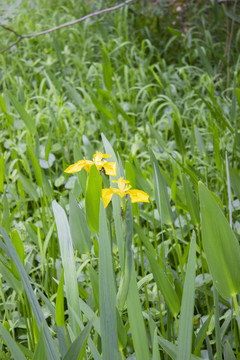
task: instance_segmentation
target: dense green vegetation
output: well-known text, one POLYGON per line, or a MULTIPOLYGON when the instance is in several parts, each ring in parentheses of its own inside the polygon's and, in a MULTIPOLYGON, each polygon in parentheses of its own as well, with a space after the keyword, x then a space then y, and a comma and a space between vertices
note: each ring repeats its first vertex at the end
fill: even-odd
MULTIPOLYGON (((0 56, 0 287, 0 359, 50 359, 158 360, 163 359, 240 359, 240 311, 239 307, 240 279, 239 273, 240 259, 239 237, 240 233, 240 135, 240 92, 239 51, 240 47, 239 6, 203 1, 133 1, 130 5, 43 36, 23 40, 0 56), (115 185, 110 181, 121 176, 130 181, 132 188, 142 190, 149 195, 150 202, 131 204, 130 197, 125 197, 121 208, 120 196, 114 195, 106 210, 100 198, 102 189, 115 185), (92 160, 96 151, 111 155, 109 160, 117 163, 117 177, 110 177, 93 166, 88 174, 85 170, 72 174, 63 173, 68 166, 81 159, 92 160)), ((0 3, 0 23, 22 34, 31 34, 75 19, 114 4, 110 1, 70 1, 22 0, 19 4, 7 2, 0 3)), ((0 27, 1 50, 16 40, 16 34, 0 27)))

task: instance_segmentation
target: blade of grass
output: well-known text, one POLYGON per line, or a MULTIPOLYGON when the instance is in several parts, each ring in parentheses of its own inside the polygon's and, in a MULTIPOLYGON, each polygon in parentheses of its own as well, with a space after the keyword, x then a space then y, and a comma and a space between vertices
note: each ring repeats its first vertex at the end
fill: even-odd
POLYGON ((240 293, 240 278, 238 275, 238 271, 240 260, 240 247, 235 235, 226 219, 212 195, 203 183, 199 182, 199 189, 200 205, 203 246, 206 256, 208 265, 216 288, 222 297, 227 300, 233 295, 240 293))
POLYGON ((195 232, 193 235, 190 247, 187 265, 187 269, 185 279, 182 299, 180 317, 179 332, 178 341, 177 356, 177 360, 181 360, 184 359, 189 360, 191 356, 192 335, 193 325, 194 298, 195 288, 195 275, 196 253, 196 247, 195 232))
POLYGON ((101 335, 103 355, 104 360, 120 360, 120 354, 118 348, 117 326, 116 315, 116 294, 112 262, 112 256, 111 245, 107 227, 107 221, 104 206, 101 199, 100 211, 99 238, 99 294, 100 316, 101 335))
MULTIPOLYGON (((37 323, 38 328, 40 329, 42 323, 43 324, 44 330, 45 339, 49 356, 51 360, 58 360, 58 355, 51 336, 45 320, 45 318, 39 305, 35 294, 34 293, 29 281, 28 276, 18 255, 11 241, 2 226, 0 224, 0 231, 6 244, 8 251, 9 255, 12 259, 18 271, 22 281, 29 301, 37 323)), ((2 242, 0 242, 0 246, 4 252, 4 247, 2 247, 2 242)))
POLYGON ((76 314, 80 317, 80 311, 78 298, 79 298, 78 290, 77 277, 76 272, 74 255, 71 236, 68 221, 65 212, 61 206, 54 200, 52 204, 54 215, 57 227, 61 256, 64 269, 64 277, 65 281, 66 295, 69 311, 69 321, 72 331, 76 337, 79 332, 79 328, 70 310, 70 306, 74 310, 76 314))
POLYGON ((0 324, 0 330, 1 336, 2 336, 14 359, 15 360, 27 360, 26 358, 18 346, 18 345, 13 339, 9 333, 1 323, 0 324))

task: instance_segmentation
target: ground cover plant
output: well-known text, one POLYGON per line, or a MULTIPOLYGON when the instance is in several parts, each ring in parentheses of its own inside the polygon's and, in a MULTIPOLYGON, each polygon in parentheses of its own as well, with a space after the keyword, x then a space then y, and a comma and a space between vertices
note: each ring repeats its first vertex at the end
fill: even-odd
MULTIPOLYGON (((25 39, 0 55, 0 280, 0 359, 65 359, 138 359, 178 359, 240 359, 240 317, 239 300, 240 286, 239 265, 240 205, 239 126, 240 86, 239 63, 239 3, 166 1, 135 1, 119 10, 86 20, 80 24, 32 39, 25 39)), ((0 3, 1 50, 16 40, 16 33, 7 30, 6 26, 21 34, 31 34, 72 20, 117 3, 89 1, 24 1, 0 3)))

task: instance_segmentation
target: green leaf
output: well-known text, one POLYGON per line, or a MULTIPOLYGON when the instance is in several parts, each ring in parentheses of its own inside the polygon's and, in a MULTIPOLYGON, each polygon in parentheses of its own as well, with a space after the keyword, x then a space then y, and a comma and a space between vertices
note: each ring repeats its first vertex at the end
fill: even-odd
POLYGON ((180 302, 178 297, 174 289, 167 276, 161 267, 152 255, 146 250, 145 251, 147 256, 150 263, 150 264, 154 279, 159 289, 163 295, 169 307, 169 308, 175 318, 177 316, 180 310, 180 302))
POLYGON ((232 20, 237 22, 240 23, 240 15, 236 14, 235 12, 229 11, 225 11, 226 15, 232 19, 232 20))
POLYGON ((69 348, 63 359, 64 360, 78 360, 79 355, 86 342, 91 330, 92 324, 92 320, 88 322, 87 326, 83 329, 79 335, 74 341, 69 348))
POLYGON ((55 219, 57 227, 61 256, 64 269, 64 274, 66 295, 68 307, 69 311, 70 325, 74 334, 77 335, 79 330, 79 327, 71 309, 75 312, 78 317, 81 318, 80 314, 80 310, 78 298, 79 298, 78 289, 77 276, 76 272, 74 255, 70 230, 67 218, 65 212, 61 206, 54 200, 52 204, 55 219))
POLYGON ((37 201, 39 197, 39 195, 37 191, 34 186, 34 185, 31 180, 24 176, 23 174, 19 173, 19 178, 23 187, 24 191, 29 195, 32 200, 37 201))
POLYGON ((131 201, 129 195, 127 197, 126 222, 126 232, 125 230, 126 236, 125 248, 124 265, 124 271, 121 275, 120 283, 118 292, 117 297, 117 306, 120 311, 122 310, 125 304, 129 287, 131 275, 132 261, 132 250, 131 245, 132 247, 133 225, 132 214, 131 205, 131 201))
POLYGON ((153 167, 154 192, 158 210, 161 221, 162 220, 163 224, 172 224, 173 222, 173 214, 171 209, 169 200, 167 190, 166 184, 160 170, 160 168, 156 159, 153 153, 150 150, 150 154, 153 167))
POLYGON ((37 159, 36 158, 32 150, 28 145, 27 147, 28 153, 30 157, 33 168, 37 183, 39 187, 43 188, 43 184, 42 177, 41 169, 37 159))
POLYGON ((177 360, 190 359, 191 354, 192 336, 193 324, 194 304, 195 282, 195 275, 196 253, 196 247, 195 232, 193 235, 190 247, 187 265, 187 269, 185 279, 182 299, 180 317, 179 334, 178 339, 177 356, 177 360))
POLYGON ((111 244, 108 232, 107 225, 106 215, 103 203, 101 200, 100 211, 99 240, 99 293, 100 315, 101 336, 103 356, 104 360, 116 360, 120 359, 120 354, 118 348, 117 326, 116 313, 116 290, 112 264, 113 262, 112 257, 111 244))
MULTIPOLYGON (((158 341, 161 346, 171 358, 171 359, 176 360, 177 356, 177 345, 172 343, 165 339, 161 337, 158 337, 158 341)), ((194 355, 191 355, 190 360, 200 360, 202 359, 194 355)))
POLYGON ((1 335, 10 351, 14 360, 27 360, 25 356, 23 354, 18 345, 13 339, 9 333, 1 323, 0 324, 0 331, 1 335))
POLYGON ((202 236, 203 240, 203 247, 205 252, 208 265, 216 288, 222 297, 227 300, 234 294, 239 294, 240 290, 239 264, 240 262, 240 247, 234 233, 211 193, 203 183, 199 182, 200 211, 201 215, 202 236))
MULTIPOLYGON (((12 233, 11 239, 14 246, 23 265, 24 265, 24 247, 21 239, 17 230, 15 228, 12 233)), ((12 259, 11 261, 10 259, 12 270, 17 279, 21 280, 19 275, 16 267, 12 259)))
POLYGON ((102 179, 96 166, 92 164, 89 174, 87 185, 85 201, 86 215, 88 225, 90 229, 94 232, 98 233, 99 229, 99 217, 100 201, 102 189, 102 179))
POLYGON ((15 290, 17 294, 21 294, 23 290, 22 283, 14 276, 13 271, 10 271, 7 266, 6 267, 0 259, 0 272, 3 277, 3 278, 7 283, 9 285, 15 290))
POLYGON ((3 192, 4 188, 4 160, 3 153, 0 158, 0 192, 3 192))
POLYGON ((83 210, 77 202, 75 198, 72 194, 70 194, 69 215, 69 221, 70 229, 74 247, 78 250, 80 254, 87 253, 91 248, 91 240, 89 231, 86 220, 85 214, 83 210))
POLYGON ((206 55, 204 50, 206 50, 202 47, 200 47, 197 43, 196 45, 198 53, 199 56, 201 61, 207 72, 210 77, 213 77, 213 70, 211 65, 206 55))
POLYGON ((194 354, 198 356, 199 354, 200 356, 200 351, 204 340, 208 329, 208 327, 210 323, 214 310, 214 308, 213 308, 209 315, 207 319, 203 324, 200 329, 197 335, 195 342, 195 347, 194 354))
POLYGON ((58 326, 63 326, 65 325, 64 312, 64 269, 63 267, 58 287, 56 299, 55 313, 55 317, 56 323, 58 326))
POLYGON ((195 225, 199 224, 200 220, 199 210, 198 208, 196 196, 194 194, 191 186, 185 174, 183 174, 182 177, 183 181, 183 185, 186 202, 189 213, 190 213, 193 224, 195 225))
POLYGON ((177 147, 182 156, 184 156, 186 152, 186 151, 182 135, 181 130, 176 120, 174 120, 173 123, 173 130, 177 147))
MULTIPOLYGON (((16 266, 24 286, 28 299, 36 320, 38 328, 40 329, 42 323, 44 329, 45 341, 47 348, 50 360, 59 360, 58 355, 56 350, 50 333, 43 313, 38 302, 38 301, 29 281, 28 276, 18 255, 11 241, 0 224, 0 231, 6 244, 7 248, 8 254, 14 262, 16 266)), ((5 245, 0 241, 0 246, 4 252, 5 250, 5 245)))
POLYGON ((7 91, 7 95, 12 104, 15 108, 19 114, 21 118, 24 122, 28 129, 31 134, 34 134, 36 130, 35 122, 32 117, 28 114, 24 108, 17 100, 12 94, 10 91, 7 91))
POLYGON ((136 277, 136 273, 134 267, 134 262, 132 262, 131 277, 129 286, 129 290, 127 296, 127 305, 128 315, 130 327, 136 358, 136 359, 141 360, 149 360, 150 358, 147 336, 143 318, 140 300, 137 285, 136 277))
POLYGON ((43 326, 41 326, 40 333, 37 345, 34 353, 33 360, 41 360, 45 359, 47 360, 49 359, 45 343, 44 335, 43 326))
POLYGON ((237 358, 235 356, 231 346, 229 343, 229 341, 226 341, 224 345, 224 360, 237 360, 237 358))
POLYGON ((231 168, 229 169, 230 177, 230 182, 233 190, 235 194, 238 198, 240 201, 240 175, 237 169, 231 168))
POLYGON ((105 86, 107 89, 107 90, 111 92, 112 90, 112 69, 111 64, 107 51, 105 47, 103 47, 102 52, 103 73, 103 77, 105 86))

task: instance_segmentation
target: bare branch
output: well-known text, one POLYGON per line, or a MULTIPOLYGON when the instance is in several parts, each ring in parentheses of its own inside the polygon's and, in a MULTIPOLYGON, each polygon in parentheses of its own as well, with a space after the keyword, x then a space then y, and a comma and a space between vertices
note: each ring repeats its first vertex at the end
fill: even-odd
POLYGON ((0 54, 5 52, 18 43, 22 40, 28 38, 34 38, 38 36, 44 35, 51 32, 61 29, 68 26, 74 25, 87 19, 104 13, 119 9, 120 8, 130 3, 135 0, 126 0, 125 2, 121 3, 110 8, 103 9, 87 15, 81 18, 68 22, 52 28, 36 33, 32 34, 27 34, 23 35, 19 34, 15 31, 3 25, 0 25, 0 26, 6 30, 14 33, 18 38, 17 40, 7 47, 1 50, 0 54))

